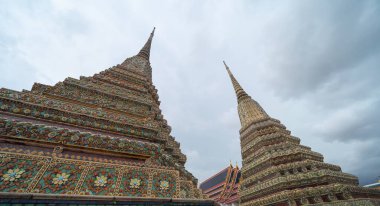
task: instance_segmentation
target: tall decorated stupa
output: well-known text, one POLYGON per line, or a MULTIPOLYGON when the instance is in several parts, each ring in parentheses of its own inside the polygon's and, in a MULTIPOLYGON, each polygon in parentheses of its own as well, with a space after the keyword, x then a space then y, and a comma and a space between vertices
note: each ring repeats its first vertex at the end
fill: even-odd
POLYGON ((171 134, 171 130, 160 109, 160 103, 157 91, 152 81, 152 69, 150 63, 150 50, 154 33, 154 29, 147 42, 136 56, 127 59, 123 62, 90 77, 70 78, 51 86, 35 83, 31 90, 16 91, 4 88, 0 88, 0 203, 29 204, 112 204, 135 205, 213 205, 212 201, 204 199, 197 185, 197 179, 185 169, 186 156, 181 152, 180 145, 171 134))
POLYGON ((291 135, 291 133, 280 121, 269 116, 263 108, 245 92, 233 75, 227 65, 225 64, 228 73, 232 82, 237 97, 239 118, 241 123, 240 136, 242 163, 239 194, 240 198, 240 205, 245 206, 295 206, 308 205, 323 206, 376 205, 380 205, 380 194, 379 190, 371 189, 358 186, 358 178, 350 174, 343 173, 339 166, 334 165, 323 162, 323 156, 319 153, 313 151, 308 147, 300 144, 300 139, 291 135))

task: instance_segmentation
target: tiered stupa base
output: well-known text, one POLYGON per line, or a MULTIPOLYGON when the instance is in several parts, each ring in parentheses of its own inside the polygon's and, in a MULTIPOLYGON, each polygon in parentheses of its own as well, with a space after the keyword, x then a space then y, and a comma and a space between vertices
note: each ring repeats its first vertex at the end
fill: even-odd
POLYGON ((314 205, 380 205, 380 191, 358 186, 358 180, 355 176, 342 172, 340 167, 323 162, 323 155, 313 151, 308 147, 301 145, 299 138, 292 136, 290 131, 278 120, 271 118, 258 103, 249 96, 243 89, 232 74, 227 65, 225 65, 232 82, 238 101, 238 111, 241 123, 240 138, 242 151, 243 166, 241 170, 242 178, 241 185, 239 193, 241 206, 291 206, 314 205))

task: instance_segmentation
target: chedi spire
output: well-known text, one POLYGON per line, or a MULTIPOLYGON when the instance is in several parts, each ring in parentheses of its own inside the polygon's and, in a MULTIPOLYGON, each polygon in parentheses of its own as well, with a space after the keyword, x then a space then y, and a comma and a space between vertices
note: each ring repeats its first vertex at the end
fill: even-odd
POLYGON ((239 102, 245 97, 251 98, 249 96, 243 89, 233 75, 230 70, 228 66, 225 62, 224 60, 223 62, 229 75, 233 85, 235 92, 236 93, 238 102, 239 102))
POLYGON ((144 58, 149 61, 151 45, 155 30, 155 26, 153 30, 154 31, 152 31, 148 40, 140 51, 140 52, 136 55, 141 57, 144 58))
POLYGON ((250 123, 256 121, 267 118, 270 118, 260 105, 247 94, 240 85, 236 79, 233 75, 226 63, 223 61, 224 64, 229 75, 235 91, 237 97, 238 105, 238 112, 242 127, 243 128, 250 123))

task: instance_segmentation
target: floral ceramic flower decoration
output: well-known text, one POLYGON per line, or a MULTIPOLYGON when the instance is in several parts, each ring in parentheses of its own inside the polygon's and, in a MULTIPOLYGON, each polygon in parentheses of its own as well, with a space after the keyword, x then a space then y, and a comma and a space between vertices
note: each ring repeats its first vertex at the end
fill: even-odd
POLYGON ((29 109, 24 109, 24 113, 26 114, 30 114, 31 112, 31 110, 29 109))
POLYGON ((68 181, 68 179, 70 175, 71 174, 61 173, 59 175, 58 173, 54 179, 53 177, 53 184, 57 185, 61 185, 68 181))
POLYGON ((160 189, 163 190, 167 190, 169 187, 169 182, 164 180, 160 181, 160 189))
POLYGON ((121 148, 125 146, 125 143, 123 142, 121 142, 117 145, 121 148))
POLYGON ((59 133, 52 131, 54 132, 50 132, 48 135, 48 137, 52 138, 53 137, 57 136, 58 134, 59 133))
POLYGON ((4 174, 2 178, 4 181, 8 181, 12 182, 20 178, 21 176, 21 175, 26 171, 21 169, 15 168, 17 169, 9 169, 6 174, 4 174))
POLYGON ((75 141, 79 140, 79 136, 75 134, 76 135, 71 136, 71 140, 74 141, 75 141))
POLYGON ((137 178, 132 178, 130 181, 130 188, 134 188, 135 189, 139 188, 141 184, 141 180, 137 178))
POLYGON ((4 110, 8 109, 8 105, 4 104, 3 105, 2 104, 0 108, 4 110))
POLYGON ((95 185, 95 186, 100 187, 102 187, 106 185, 107 184, 107 180, 108 180, 106 176, 102 175, 101 176, 97 176, 95 182, 94 181, 95 185))

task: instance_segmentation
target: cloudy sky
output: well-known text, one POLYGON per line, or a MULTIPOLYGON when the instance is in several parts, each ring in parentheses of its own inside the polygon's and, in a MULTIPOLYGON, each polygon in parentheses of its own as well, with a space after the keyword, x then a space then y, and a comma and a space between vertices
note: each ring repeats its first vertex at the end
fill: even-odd
POLYGON ((30 89, 34 81, 52 85, 69 77, 88 76, 122 62, 125 58, 135 55, 144 44, 153 26, 157 27, 151 51, 151 62, 153 69, 153 80, 159 92, 163 113, 173 129, 172 133, 181 144, 181 149, 188 157, 187 168, 201 181, 227 166, 230 161, 241 163, 239 136, 240 123, 237 114, 237 105, 232 86, 222 63, 224 59, 246 91, 262 105, 269 115, 282 121, 294 135, 300 137, 302 143, 323 154, 326 162, 340 165, 344 171, 359 176, 361 184, 373 183, 380 175, 380 31, 380 2, 376 0, 255 1, 111 1, 85 1, 81 0, 51 1, 24 1, 0 0, 0 86, 17 90, 30 89))

